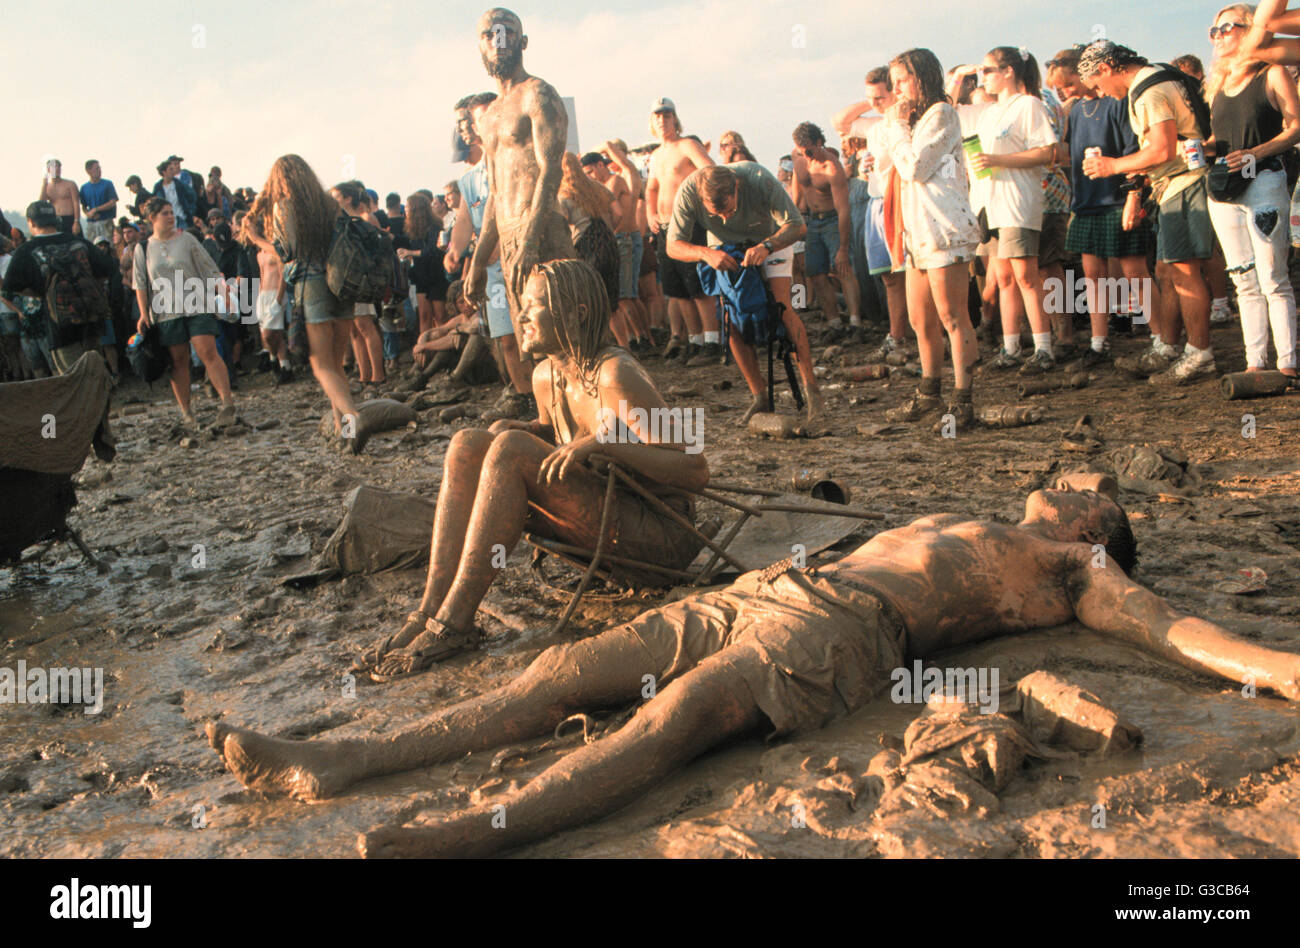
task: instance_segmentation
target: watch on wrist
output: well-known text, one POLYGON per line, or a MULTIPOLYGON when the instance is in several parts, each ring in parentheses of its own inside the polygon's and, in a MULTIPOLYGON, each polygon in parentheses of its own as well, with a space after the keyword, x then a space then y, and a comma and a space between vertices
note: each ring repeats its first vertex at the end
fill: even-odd
POLYGON ((766 250, 769 255, 773 253, 774 249, 770 239, 765 239, 767 240, 762 241, 761 246, 766 250))

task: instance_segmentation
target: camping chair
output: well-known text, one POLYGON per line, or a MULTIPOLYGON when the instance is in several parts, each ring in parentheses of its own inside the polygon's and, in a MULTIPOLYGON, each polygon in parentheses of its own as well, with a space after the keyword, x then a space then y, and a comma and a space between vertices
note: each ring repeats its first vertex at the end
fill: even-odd
POLYGON ((737 512, 737 519, 726 529, 713 536, 707 535, 688 519, 646 488, 639 480, 607 457, 593 453, 590 463, 607 479, 596 548, 592 550, 525 532, 523 538, 534 550, 533 569, 547 585, 552 585, 541 572, 541 563, 546 555, 551 555, 584 572, 566 608, 551 631, 557 636, 567 625, 593 580, 598 577, 610 585, 627 589, 638 588, 638 584, 625 569, 629 567, 661 575, 675 584, 708 585, 721 566, 720 561, 743 573, 751 568, 728 553, 728 548, 750 517, 761 517, 765 511, 816 513, 866 520, 884 520, 883 514, 833 503, 789 504, 770 499, 782 496, 782 492, 713 481, 705 488, 695 490, 659 485, 659 489, 714 502, 737 512), (645 500, 651 507, 691 532, 711 553, 697 570, 681 570, 609 553, 606 549, 609 523, 619 485, 645 500), (768 498, 755 503, 737 500, 736 495, 768 498))

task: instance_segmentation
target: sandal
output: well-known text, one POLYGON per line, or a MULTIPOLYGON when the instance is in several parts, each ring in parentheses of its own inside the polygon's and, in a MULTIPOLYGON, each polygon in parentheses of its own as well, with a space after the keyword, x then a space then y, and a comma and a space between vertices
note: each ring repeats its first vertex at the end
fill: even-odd
POLYGON ((386 636, 360 653, 354 660, 348 672, 362 672, 374 669, 392 648, 392 643, 397 639, 401 638, 412 624, 421 628, 426 627, 432 617, 420 610, 415 610, 408 615, 402 628, 396 633, 386 636))
POLYGON ((426 623, 425 631, 433 640, 421 648, 412 649, 408 647, 392 651, 382 659, 370 673, 372 681, 382 684, 424 672, 437 663, 459 654, 473 647, 477 642, 478 637, 475 630, 463 631, 454 629, 434 617, 426 623))

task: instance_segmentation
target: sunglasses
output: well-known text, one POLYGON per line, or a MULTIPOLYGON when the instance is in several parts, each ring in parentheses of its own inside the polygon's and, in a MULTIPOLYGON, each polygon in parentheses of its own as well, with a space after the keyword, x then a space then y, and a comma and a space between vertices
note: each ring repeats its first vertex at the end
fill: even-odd
POLYGON ((1221 36, 1226 37, 1231 34, 1234 30, 1244 30, 1248 28, 1245 24, 1229 22, 1219 26, 1212 26, 1208 31, 1210 40, 1213 40, 1221 36))

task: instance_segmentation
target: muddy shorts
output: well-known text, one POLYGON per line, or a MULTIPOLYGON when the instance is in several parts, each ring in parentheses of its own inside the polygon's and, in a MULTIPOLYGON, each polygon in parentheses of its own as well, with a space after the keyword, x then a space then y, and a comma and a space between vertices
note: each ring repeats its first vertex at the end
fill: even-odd
POLYGON ((764 570, 743 574, 729 588, 692 597, 648 612, 623 627, 639 639, 649 654, 650 666, 661 683, 707 663, 725 663, 743 677, 756 704, 772 724, 769 738, 819 729, 832 719, 854 712, 890 686, 892 672, 905 664, 906 627, 895 609, 869 589, 835 578, 818 576, 816 570, 791 569, 786 561, 764 570))
MULTIPOLYGON (((638 495, 619 489, 615 495, 615 508, 611 516, 611 538, 604 553, 682 571, 691 563, 703 545, 693 533, 664 515, 638 495)), ((576 523, 560 519, 530 502, 528 528, 541 535, 594 552, 598 537, 598 523, 576 523)), ((664 587, 682 582, 682 578, 631 564, 607 561, 601 566, 621 582, 636 587, 664 587)), ((678 495, 661 498, 665 504, 693 522, 694 511, 690 499, 678 495)))

